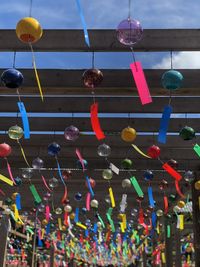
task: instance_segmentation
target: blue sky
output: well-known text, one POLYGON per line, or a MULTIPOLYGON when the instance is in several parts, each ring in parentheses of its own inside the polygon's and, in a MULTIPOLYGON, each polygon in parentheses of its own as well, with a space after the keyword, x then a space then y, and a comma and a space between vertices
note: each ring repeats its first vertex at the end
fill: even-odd
MULTIPOLYGON (((180 0, 168 0, 164 1, 152 0, 133 0, 131 11, 132 18, 138 19, 144 28, 199 28, 200 24, 199 16, 200 4, 199 0, 186 1, 180 0)), ((51 29, 55 28, 68 29, 80 29, 82 27, 75 0, 33 0, 32 16, 38 19, 44 29, 51 29)), ((127 18, 128 14, 128 0, 81 0, 88 29, 99 29, 106 28, 115 29, 121 20, 127 18)), ((36 53, 37 62, 38 68, 44 68, 48 66, 48 68, 87 68, 91 66, 91 53, 36 53)), ((2 1, 0 11, 0 29, 15 29, 16 24, 22 17, 29 16, 30 0, 12 0, 2 1)), ((95 65, 100 68, 128 68, 132 58, 130 53, 118 53, 117 56, 113 53, 97 53, 95 57, 96 58, 95 65)), ((149 68, 155 65, 160 68, 164 67, 168 69, 169 53, 140 53, 136 55, 137 59, 141 60, 145 68, 149 68)), ((174 55, 178 67, 186 68, 189 67, 200 67, 200 56, 198 52, 196 53, 179 53, 174 55)), ((16 67, 20 67, 31 68, 31 57, 26 53, 17 53, 16 67)), ((13 53, 0 53, 0 68, 6 68, 12 66, 13 57, 13 53)))

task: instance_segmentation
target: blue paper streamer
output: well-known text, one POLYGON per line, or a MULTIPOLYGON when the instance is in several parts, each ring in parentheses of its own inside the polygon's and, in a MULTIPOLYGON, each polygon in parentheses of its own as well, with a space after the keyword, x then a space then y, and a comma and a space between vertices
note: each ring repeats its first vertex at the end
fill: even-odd
POLYGON ((89 235, 89 231, 87 230, 89 229, 85 230, 85 237, 88 237, 89 235))
POLYGON ((77 222, 75 223, 79 222, 79 208, 77 207, 75 211, 75 215, 74 222, 77 222))
POLYGON ((39 237, 38 235, 38 247, 43 247, 43 243, 39 237))
POLYGON ((83 12, 81 5, 80 0, 76 0, 77 5, 79 14, 81 19, 82 24, 84 32, 84 35, 85 41, 88 47, 90 47, 90 42, 88 33, 87 28, 86 22, 84 17, 83 12))
POLYGON ((172 108, 169 104, 168 106, 165 106, 162 116, 160 124, 158 139, 158 142, 165 144, 166 142, 166 140, 168 128, 169 123, 171 114, 172 112, 172 108))
POLYGON ((61 170, 60 165, 58 161, 57 156, 56 158, 57 166, 59 175, 63 184, 65 185, 63 186, 66 186, 65 182, 63 178, 61 170))
POLYGON ((49 222, 46 226, 46 234, 49 234, 50 232, 50 224, 49 222))
POLYGON ((87 182, 88 188, 92 197, 94 197, 94 192, 91 186, 88 176, 86 176, 86 180, 87 182))
POLYGON ((154 208, 155 207, 155 203, 153 197, 153 193, 152 188, 150 185, 148 188, 148 194, 149 202, 150 206, 154 208))
POLYGON ((21 197, 19 193, 16 195, 16 206, 18 210, 21 210, 21 197))
POLYGON ((153 228, 156 228, 156 223, 157 217, 155 212, 152 212, 152 224, 153 228))
POLYGON ((95 223, 93 228, 93 232, 96 233, 97 232, 97 228, 98 228, 97 224, 95 223))
POLYGON ((22 120, 24 131, 24 138, 26 139, 30 139, 30 130, 28 118, 25 107, 23 102, 18 102, 17 105, 18 103, 18 107, 21 114, 22 120))

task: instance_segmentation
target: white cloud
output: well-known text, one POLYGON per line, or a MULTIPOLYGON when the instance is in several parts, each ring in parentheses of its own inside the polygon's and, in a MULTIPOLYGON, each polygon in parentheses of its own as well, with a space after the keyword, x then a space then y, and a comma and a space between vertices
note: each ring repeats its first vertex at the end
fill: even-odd
MULTIPOLYGON (((200 52, 178 52, 172 56, 173 68, 178 69, 200 69, 200 52)), ((170 69, 171 67, 171 61, 170 56, 163 58, 160 63, 154 65, 153 68, 158 69, 170 69)))

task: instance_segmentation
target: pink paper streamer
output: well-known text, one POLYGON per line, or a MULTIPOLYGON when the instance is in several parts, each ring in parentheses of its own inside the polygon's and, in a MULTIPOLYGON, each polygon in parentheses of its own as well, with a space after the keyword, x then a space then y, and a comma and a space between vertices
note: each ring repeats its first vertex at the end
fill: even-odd
POLYGON ((90 206, 91 194, 89 193, 87 193, 86 200, 86 208, 89 212, 90 210, 90 206))
POLYGON ((47 183, 45 178, 42 174, 41 177, 45 186, 46 187, 48 191, 52 192, 52 191, 47 184, 47 183))
POLYGON ((84 173, 85 169, 85 168, 82 156, 79 150, 80 149, 76 149, 76 154, 81 163, 83 170, 84 173))
POLYGON ((47 204, 46 208, 45 217, 46 215, 46 220, 49 221, 50 215, 50 208, 47 204))
POLYGON ((142 67, 141 63, 139 62, 133 62, 135 63, 131 63, 130 66, 135 82, 138 92, 142 105, 148 104, 152 102, 152 99, 149 90, 144 73, 142 67))
POLYGON ((9 175, 14 184, 15 185, 16 185, 15 181, 13 177, 10 165, 7 160, 7 167, 9 175))

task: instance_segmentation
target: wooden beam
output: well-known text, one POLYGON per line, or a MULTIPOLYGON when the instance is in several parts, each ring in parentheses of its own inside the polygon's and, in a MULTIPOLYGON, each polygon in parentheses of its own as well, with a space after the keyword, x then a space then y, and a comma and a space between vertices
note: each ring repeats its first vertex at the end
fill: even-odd
MULTIPOLYGON (((36 43, 33 47, 35 51, 55 51, 64 52, 68 51, 83 52, 93 51, 98 52, 106 52, 110 51, 115 52, 124 52, 131 51, 129 47, 120 44, 116 36, 116 30, 89 30, 91 46, 89 49, 84 40, 84 34, 82 30, 57 30, 44 30, 44 34, 40 41, 36 43)), ((134 51, 196 51, 200 50, 200 33, 198 29, 145 29, 142 40, 134 46, 134 51)), ((16 36, 15 30, 0 30, 0 51, 30 51, 29 46, 19 41, 16 36)))
MULTIPOLYGON (((91 89, 85 88, 82 80, 82 76, 84 71, 83 69, 77 70, 40 69, 38 70, 44 95, 53 94, 57 95, 62 94, 71 94, 91 96, 91 89)), ((96 95, 119 95, 138 96, 138 94, 131 71, 128 69, 104 69, 102 70, 104 77, 103 82, 99 87, 95 88, 96 95)), ((200 70, 184 69, 180 70, 184 77, 184 82, 182 88, 178 90, 174 90, 172 95, 179 95, 186 96, 199 95, 200 74, 200 70)), ((162 88, 161 81, 162 74, 167 70, 146 69, 145 74, 152 96, 158 96, 169 95, 169 91, 162 88)), ((33 94, 38 95, 38 89, 33 69, 18 69, 24 74, 24 83, 22 89, 19 90, 21 94, 33 94)), ((1 85, 0 90, 1 94, 9 94, 13 95, 14 91, 11 89, 6 88, 1 85)), ((1 68, 0 73, 4 71, 1 68)), ((38 103, 42 100, 38 99, 38 103)), ((138 102, 141 107, 140 100, 138 102)), ((66 102, 65 96, 64 98, 66 102)))

